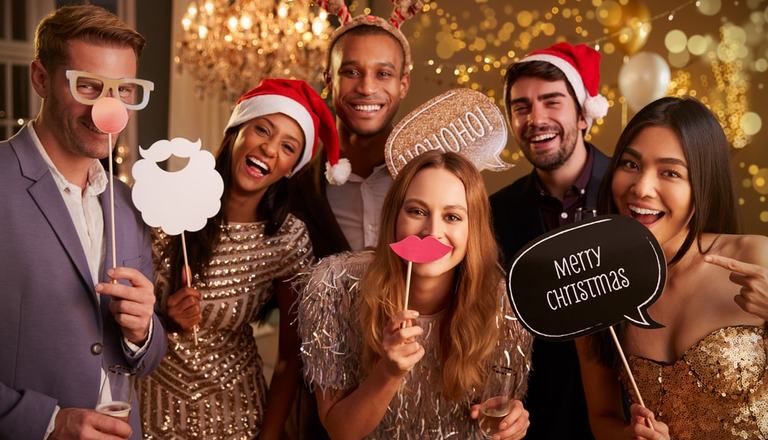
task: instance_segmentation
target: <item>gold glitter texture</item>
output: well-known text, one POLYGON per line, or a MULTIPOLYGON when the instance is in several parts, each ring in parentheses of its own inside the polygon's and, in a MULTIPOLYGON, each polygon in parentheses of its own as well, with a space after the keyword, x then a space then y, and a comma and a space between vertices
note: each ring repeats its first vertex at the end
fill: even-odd
MULTIPOLYGON (((202 283, 197 275, 193 287, 202 293, 202 318, 196 347, 191 332, 169 334, 168 351, 158 368, 147 378, 141 381, 139 386, 144 437, 148 439, 250 439, 258 436, 265 410, 267 388, 262 370, 263 364, 252 335, 251 323, 274 292, 273 284, 275 280, 288 278, 305 269, 312 260, 311 244, 304 224, 290 214, 275 236, 268 237, 263 234, 265 222, 223 225, 219 242, 206 273, 207 281, 202 283)), ((168 258, 162 252, 169 238, 160 232, 155 241, 155 248, 158 278, 156 288, 159 302, 164 309, 169 293, 168 278, 170 268, 168 258)))
MULTIPOLYGON (((348 391, 357 387, 365 378, 365 371, 361 368, 362 338, 357 319, 359 307, 359 282, 373 258, 372 251, 354 254, 346 253, 326 258, 310 273, 303 276, 296 284, 305 286, 299 296, 299 333, 302 340, 301 353, 307 382, 323 391, 332 390, 348 391)), ((478 403, 481 390, 469 390, 461 401, 451 401, 443 397, 441 390, 440 359, 437 352, 439 335, 438 328, 443 318, 439 313, 431 316, 420 316, 416 322, 425 330, 420 342, 426 350, 424 358, 409 372, 399 390, 392 400, 382 420, 367 439, 478 439, 482 438, 476 421, 469 418, 470 403, 478 403)), ((496 351, 489 362, 510 367, 516 371, 514 398, 521 399, 526 391, 532 340, 531 335, 520 326, 505 300, 504 285, 500 282, 498 295, 506 310, 497 316, 497 324, 505 327, 496 351)))
MULTIPOLYGON (((669 425, 671 438, 678 440, 768 439, 768 363, 766 352, 768 348, 768 333, 763 327, 743 326, 732 326, 715 330, 688 349, 680 360, 670 365, 635 356, 629 356, 629 363, 646 404, 655 414, 657 419, 669 425)), ((626 374, 621 374, 626 389, 632 390, 626 374)))
POLYGON ((495 104, 482 93, 467 89, 454 89, 440 95, 421 105, 401 120, 393 130, 385 144, 385 158, 390 174, 394 177, 412 158, 431 150, 459 153, 467 157, 480 170, 489 169, 497 172, 507 169, 511 166, 502 161, 499 157, 507 142, 508 132, 505 118, 495 104))

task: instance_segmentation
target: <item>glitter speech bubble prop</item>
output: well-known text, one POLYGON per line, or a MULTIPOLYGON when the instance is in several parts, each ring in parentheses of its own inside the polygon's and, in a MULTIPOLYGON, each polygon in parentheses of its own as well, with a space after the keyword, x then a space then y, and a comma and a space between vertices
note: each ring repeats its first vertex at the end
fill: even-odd
POLYGON ((459 153, 467 157, 480 170, 503 171, 513 166, 502 161, 499 157, 507 142, 508 134, 506 122, 503 115, 494 102, 483 94, 474 90, 460 88, 451 90, 434 98, 417 108, 408 115, 394 128, 385 145, 385 157, 389 172, 394 177, 413 158, 430 150, 459 153))

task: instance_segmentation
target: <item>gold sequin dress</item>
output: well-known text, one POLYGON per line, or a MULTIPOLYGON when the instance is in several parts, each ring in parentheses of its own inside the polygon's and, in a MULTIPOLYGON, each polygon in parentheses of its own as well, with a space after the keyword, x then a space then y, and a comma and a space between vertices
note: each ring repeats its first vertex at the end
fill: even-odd
MULTIPOLYGON (((672 440, 697 440, 768 439, 768 333, 764 328, 751 326, 730 326, 713 331, 687 350, 679 360, 671 364, 662 363, 636 356, 629 356, 629 362, 639 389, 647 406, 655 413, 656 418, 669 426, 672 440)), ((621 375, 627 390, 633 390, 625 374, 621 375)))
MULTIPOLYGON (((253 337, 250 324, 273 294, 273 280, 291 277, 307 268, 312 259, 311 244, 304 224, 290 214, 277 233, 270 237, 264 236, 264 222, 222 225, 221 238, 207 270, 207 282, 201 282, 198 276, 192 286, 201 292, 202 321, 199 326, 197 347, 190 332, 169 334, 168 351, 158 368, 147 378, 141 381, 139 387, 144 437, 148 439, 251 439, 258 435, 264 414, 267 388, 262 370, 263 364, 253 337)), ((164 308, 168 292, 169 263, 166 256, 160 254, 155 256, 159 263, 156 290, 160 304, 164 308)), ((160 252, 167 237, 157 236, 155 250, 160 252)))
MULTIPOLYGON (((310 385, 324 390, 352 391, 366 378, 361 364, 362 336, 357 324, 359 283, 373 257, 372 251, 353 254, 346 253, 324 258, 302 282, 306 283, 299 296, 299 335, 303 341, 301 348, 305 379, 310 385)), ((440 362, 437 351, 440 324, 443 312, 429 316, 422 315, 415 322, 424 329, 420 342, 425 348, 426 354, 407 375, 400 390, 393 398, 382 420, 367 439, 482 439, 477 421, 469 417, 470 404, 479 403, 481 390, 471 390, 459 401, 451 401, 443 397, 441 390, 440 362)), ((500 308, 497 323, 504 328, 499 346, 492 356, 491 363, 510 367, 515 370, 514 397, 521 400, 526 392, 532 337, 518 322, 507 305, 506 295, 502 295, 500 308)))

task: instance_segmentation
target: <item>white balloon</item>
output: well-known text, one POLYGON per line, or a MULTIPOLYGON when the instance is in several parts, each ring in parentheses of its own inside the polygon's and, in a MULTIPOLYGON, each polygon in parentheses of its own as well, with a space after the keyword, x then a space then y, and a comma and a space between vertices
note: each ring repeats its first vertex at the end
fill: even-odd
POLYGON ((619 88, 631 109, 636 112, 651 102, 665 96, 671 77, 670 69, 667 63, 660 55, 649 52, 639 52, 631 57, 621 68, 619 74, 619 88))

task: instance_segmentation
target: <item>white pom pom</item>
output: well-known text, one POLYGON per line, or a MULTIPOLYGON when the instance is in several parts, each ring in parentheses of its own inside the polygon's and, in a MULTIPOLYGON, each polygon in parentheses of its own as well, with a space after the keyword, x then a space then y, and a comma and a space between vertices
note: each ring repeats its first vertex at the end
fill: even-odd
POLYGON ((326 162, 326 168, 325 175, 328 182, 334 185, 343 185, 348 179, 351 173, 351 164, 347 158, 340 158, 337 164, 332 166, 329 162, 326 162))
POLYGON ((598 95, 589 97, 586 99, 583 108, 584 108, 585 116, 592 119, 598 119, 603 117, 607 114, 608 108, 608 102, 606 98, 599 94, 598 95))

